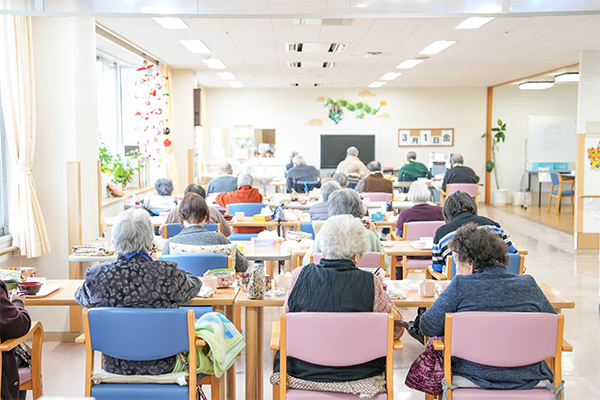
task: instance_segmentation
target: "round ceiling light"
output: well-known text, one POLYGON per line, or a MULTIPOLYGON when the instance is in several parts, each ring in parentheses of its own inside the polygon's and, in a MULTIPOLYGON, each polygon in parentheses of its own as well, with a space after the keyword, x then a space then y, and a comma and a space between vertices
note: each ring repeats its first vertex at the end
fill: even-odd
POLYGON ((527 82, 519 84, 519 89, 526 90, 537 90, 546 89, 550 88, 554 86, 554 82, 550 81, 539 81, 537 82, 527 82))
POLYGON ((555 76, 555 81, 558 82, 578 82, 579 80, 579 73, 577 72, 570 72, 561 74, 555 76))

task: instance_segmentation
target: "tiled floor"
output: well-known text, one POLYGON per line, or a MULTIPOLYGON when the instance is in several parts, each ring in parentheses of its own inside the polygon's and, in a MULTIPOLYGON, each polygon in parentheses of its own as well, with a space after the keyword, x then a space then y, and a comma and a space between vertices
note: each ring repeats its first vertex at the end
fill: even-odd
MULTIPOLYGON (((508 212, 504 209, 482 207, 480 213, 500 222, 515 242, 529 250, 526 260, 527 273, 533 276, 539 281, 546 282, 576 302, 576 309, 564 310, 566 318, 565 338, 573 345, 574 351, 563 355, 563 370, 568 399, 597 398, 600 360, 599 267, 598 251, 577 254, 572 248, 573 235, 541 225, 508 212)), ((81 396, 83 392, 84 359, 85 355, 84 348, 70 343, 49 342, 44 344, 44 394, 50 396, 81 396)), ((422 346, 407 335, 403 337, 405 349, 395 354, 394 390, 396 400, 423 399, 425 395, 408 389, 404 384, 404 378, 412 361, 422 350, 422 346)), ((244 354, 237 361, 237 399, 244 399, 244 354)), ((271 321, 278 318, 279 310, 267 309, 265 313, 265 349, 269 348, 268 343, 271 321)), ((265 399, 271 399, 271 388, 267 381, 271 371, 270 352, 264 356, 265 399)), ((401 310, 407 319, 415 316, 415 309, 401 310)), ((421 279, 415 275, 408 278, 421 279)))

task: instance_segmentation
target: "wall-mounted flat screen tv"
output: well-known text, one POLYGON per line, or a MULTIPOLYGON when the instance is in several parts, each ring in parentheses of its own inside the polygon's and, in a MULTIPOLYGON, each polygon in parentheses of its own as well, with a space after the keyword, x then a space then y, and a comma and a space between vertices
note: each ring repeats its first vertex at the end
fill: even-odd
POLYGON ((365 165, 369 162, 375 159, 375 135, 321 135, 321 168, 336 168, 339 163, 346 158, 346 150, 351 146, 355 146, 359 151, 359 157, 365 165))

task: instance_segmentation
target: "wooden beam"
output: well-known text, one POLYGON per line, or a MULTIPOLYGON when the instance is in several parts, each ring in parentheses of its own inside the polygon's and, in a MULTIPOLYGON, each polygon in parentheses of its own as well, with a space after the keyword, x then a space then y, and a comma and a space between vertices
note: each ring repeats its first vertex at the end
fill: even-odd
POLYGON ((198 181, 194 175, 194 150, 192 149, 188 149, 188 184, 197 183, 197 180, 198 181))
MULTIPOLYGON (((486 132, 491 133, 492 125, 492 115, 493 93, 493 87, 487 87, 487 104, 486 127, 486 132)), ((485 176, 485 204, 488 205, 490 204, 490 199, 491 175, 486 169, 485 176)), ((489 133, 486 137, 486 153, 485 162, 491 159, 492 138, 489 133)))
MULTIPOLYGON (((67 162, 67 193, 68 215, 68 254, 71 254, 73 246, 82 244, 82 211, 81 188, 81 169, 80 162, 75 161, 73 162, 67 162)), ((80 332, 82 328, 81 319, 81 306, 70 306, 70 332, 80 332)), ((69 262, 69 279, 81 279, 81 264, 78 262, 69 262)))
POLYGON ((492 88, 500 86, 506 85, 524 80, 533 78, 551 73, 565 69, 577 67, 579 66, 579 63, 575 63, 570 65, 557 68, 539 73, 532 75, 520 78, 505 82, 490 86, 492 88))

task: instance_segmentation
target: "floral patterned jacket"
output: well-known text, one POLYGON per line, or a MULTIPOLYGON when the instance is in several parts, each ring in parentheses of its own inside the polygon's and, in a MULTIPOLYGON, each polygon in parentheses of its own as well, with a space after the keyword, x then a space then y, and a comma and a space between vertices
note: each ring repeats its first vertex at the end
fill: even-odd
MULTIPOLYGON (((75 296, 77 302, 84 307, 122 307, 145 308, 178 308, 178 304, 187 302, 197 295, 201 287, 201 281, 195 276, 178 268, 175 262, 158 260, 153 262, 144 252, 125 255, 120 255, 114 263, 103 263, 90 267, 86 273, 86 279, 83 285, 77 289, 75 296)), ((134 361, 122 360, 104 355, 104 369, 108 372, 129 375, 156 375, 171 372, 175 364, 175 356, 159 360, 147 361, 134 361)))

